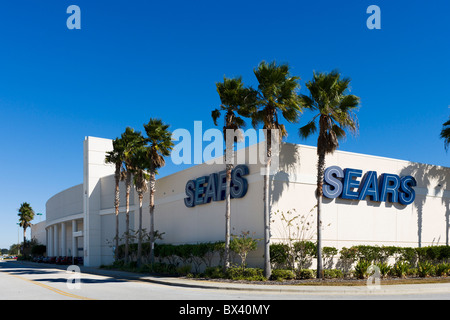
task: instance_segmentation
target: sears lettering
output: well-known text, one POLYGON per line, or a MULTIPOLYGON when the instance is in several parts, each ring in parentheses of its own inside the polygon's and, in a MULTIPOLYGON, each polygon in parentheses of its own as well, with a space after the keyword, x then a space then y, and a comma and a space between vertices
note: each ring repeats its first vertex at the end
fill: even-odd
POLYGON ((362 170, 349 168, 343 170, 337 166, 331 166, 325 170, 324 175, 323 195, 331 199, 339 197, 343 199, 356 200, 364 200, 369 196, 369 200, 377 202, 384 202, 388 201, 394 203, 399 203, 403 205, 408 205, 414 202, 415 198, 415 191, 413 187, 417 186, 416 180, 411 176, 400 177, 396 174, 382 173, 379 178, 376 171, 368 171, 363 175, 362 170))
MULTIPOLYGON (((210 203, 212 201, 221 201, 225 199, 226 187, 226 170, 217 173, 213 173, 208 176, 203 176, 193 180, 189 180, 186 184, 185 189, 186 197, 183 201, 187 207, 192 207, 199 205, 210 203)), ((232 198, 240 198, 244 197, 248 189, 248 181, 243 177, 249 174, 249 168, 245 165, 238 165, 232 170, 230 196, 232 198)))

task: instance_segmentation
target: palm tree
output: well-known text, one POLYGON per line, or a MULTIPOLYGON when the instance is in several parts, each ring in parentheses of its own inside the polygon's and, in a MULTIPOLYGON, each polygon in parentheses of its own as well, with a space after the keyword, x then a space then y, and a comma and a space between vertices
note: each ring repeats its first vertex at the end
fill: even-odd
POLYGON ((448 151, 448 148, 450 144, 450 120, 447 120, 443 125, 440 135, 440 139, 444 139, 444 146, 446 151, 448 151))
POLYGON ((18 208, 19 223, 20 227, 23 227, 23 238, 24 248, 25 250, 26 242, 26 229, 32 225, 31 222, 33 219, 35 214, 34 211, 29 203, 25 202, 21 204, 19 210, 18 208))
POLYGON ((275 134, 279 135, 275 141, 280 141, 284 137, 288 135, 284 125, 280 123, 280 118, 284 117, 289 123, 297 122, 299 113, 301 110, 297 90, 299 88, 298 77, 290 75, 288 64, 277 65, 275 62, 267 63, 263 61, 254 69, 254 73, 259 83, 256 98, 257 99, 256 108, 251 114, 252 122, 254 127, 260 123, 262 123, 265 130, 266 148, 266 158, 264 180, 264 191, 263 195, 264 207, 264 274, 267 279, 271 276, 270 253, 270 217, 269 194, 269 179, 270 167, 272 159, 272 135, 275 134))
POLYGON ((234 143, 240 140, 235 131, 245 126, 245 121, 239 115, 244 114, 245 110, 254 100, 254 95, 252 90, 244 87, 241 77, 231 79, 224 77, 224 81, 215 84, 221 101, 220 108, 212 111, 212 117, 215 125, 217 126, 217 120, 221 115, 221 111, 225 112, 223 131, 226 147, 225 151, 226 173, 225 208, 225 253, 224 270, 230 268, 230 231, 231 227, 230 220, 230 201, 231 175, 233 168, 233 164, 232 160, 233 156, 234 143), (233 139, 226 134, 228 132, 233 134, 233 139))
POLYGON ((120 198, 119 181, 124 179, 122 169, 124 157, 123 141, 117 137, 113 142, 113 151, 106 152, 105 163, 111 164, 115 164, 115 175, 114 173, 115 181, 115 200, 114 202, 115 210, 115 260, 118 261, 119 236, 119 212, 120 198))
POLYGON ((131 180, 133 172, 132 169, 132 161, 133 155, 137 149, 143 146, 144 142, 141 132, 136 131, 128 126, 125 131, 121 136, 123 151, 123 159, 126 172, 125 173, 126 195, 126 222, 125 245, 125 261, 128 262, 129 254, 129 235, 130 231, 129 224, 129 208, 131 185, 131 180))
POLYGON ((131 170, 134 176, 133 178, 133 182, 139 198, 139 217, 138 240, 137 265, 140 266, 142 258, 142 210, 144 193, 148 190, 147 183, 149 176, 144 169, 149 167, 148 160, 145 148, 141 147, 136 150, 135 151, 131 160, 131 170))
POLYGON ((150 200, 149 204, 150 222, 150 245, 151 249, 150 258, 150 263, 154 264, 154 242, 155 238, 154 219, 154 213, 155 201, 154 197, 156 184, 156 178, 157 170, 165 165, 164 157, 169 156, 174 144, 172 141, 172 133, 168 130, 169 126, 168 124, 164 124, 161 119, 155 119, 151 118, 148 123, 144 125, 147 136, 145 140, 146 144, 146 156, 148 161, 149 183, 149 191, 150 200))
POLYGON ((357 119, 354 113, 359 104, 360 98, 354 95, 347 94, 350 82, 350 78, 341 78, 339 71, 333 71, 329 73, 313 73, 313 80, 306 83, 306 86, 310 92, 310 96, 302 95, 300 96, 302 107, 318 112, 307 124, 299 129, 299 137, 306 138, 317 131, 317 119, 319 126, 319 133, 317 143, 318 164, 317 181, 317 278, 323 278, 322 261, 322 256, 321 213, 322 209, 321 205, 323 196, 323 178, 325 167, 325 155, 333 153, 339 146, 338 140, 346 136, 345 129, 355 134, 358 132, 358 126, 357 119))

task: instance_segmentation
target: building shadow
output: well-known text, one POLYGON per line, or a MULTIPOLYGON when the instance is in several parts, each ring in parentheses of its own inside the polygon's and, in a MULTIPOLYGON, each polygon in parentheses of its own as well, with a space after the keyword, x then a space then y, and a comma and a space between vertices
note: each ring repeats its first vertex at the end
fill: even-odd
POLYGON ((275 175, 271 176, 270 193, 270 202, 271 204, 275 203, 279 201, 282 195, 289 187, 290 180, 296 180, 296 173, 297 167, 301 164, 300 159, 299 146, 294 144, 286 143, 282 143, 281 146, 279 156, 279 170, 275 175))
POLYGON ((428 196, 438 196, 441 198, 441 202, 445 208, 444 216, 445 220, 445 244, 449 245, 450 212, 450 198, 445 193, 448 187, 450 187, 450 172, 449 168, 442 167, 419 163, 409 162, 400 172, 400 176, 411 175, 417 180, 416 193, 416 198, 414 203, 417 209, 417 222, 418 230, 417 228, 418 246, 422 247, 423 217, 423 209, 428 196))

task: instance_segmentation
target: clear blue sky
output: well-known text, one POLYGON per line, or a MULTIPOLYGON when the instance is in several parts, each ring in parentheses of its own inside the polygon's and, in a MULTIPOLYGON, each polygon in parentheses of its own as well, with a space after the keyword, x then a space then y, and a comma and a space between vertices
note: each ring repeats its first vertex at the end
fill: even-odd
MULTIPOLYGON (((446 153, 438 132, 450 114, 450 46, 449 1, 386 0, 246 1, 151 1, 147 0, 117 1, 49 0, 43 1, 26 0, 22 1, 3 1, 0 5, 0 132, 1 136, 0 221, 0 248, 7 248, 17 241, 17 210, 22 202, 29 201, 36 212, 45 212, 45 202, 55 193, 82 182, 83 168, 83 140, 86 135, 113 139, 121 134, 128 125, 140 131, 150 117, 159 117, 175 128, 192 129, 194 120, 203 120, 203 129, 213 127, 210 111, 220 104, 214 84, 226 77, 242 75, 245 84, 256 85, 253 70, 262 60, 290 63, 292 73, 301 77, 302 93, 307 93, 304 83, 311 79, 313 70, 327 72, 336 68, 352 79, 352 93, 361 97, 361 107, 358 113, 360 132, 356 138, 349 136, 341 145, 341 150, 446 166, 450 166, 450 154, 446 153), (81 30, 67 30, 67 7, 73 3, 81 8, 81 30), (368 30, 366 8, 373 3, 381 8, 381 30, 368 30)), ((307 112, 297 125, 289 126, 288 142, 315 145, 316 139, 299 140, 296 129, 310 118, 307 112)), ((166 174, 180 169, 169 164, 161 173, 166 174)))

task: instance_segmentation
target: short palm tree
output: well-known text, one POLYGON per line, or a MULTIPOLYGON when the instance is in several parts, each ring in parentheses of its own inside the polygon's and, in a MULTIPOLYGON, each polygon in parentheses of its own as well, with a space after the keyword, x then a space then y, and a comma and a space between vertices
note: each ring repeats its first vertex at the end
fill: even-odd
POLYGON ((154 243, 155 239, 154 216, 155 201, 156 179, 157 170, 165 165, 164 157, 169 156, 174 144, 172 141, 172 133, 168 130, 169 126, 161 121, 163 120, 151 118, 148 123, 144 125, 147 136, 145 139, 146 145, 146 151, 149 179, 149 192, 150 200, 149 204, 150 222, 150 246, 151 250, 150 255, 150 263, 154 264, 154 243))
POLYGON ((440 134, 440 138, 443 139, 444 139, 444 146, 446 151, 447 151, 449 146, 450 146, 450 119, 444 123, 440 134))
POLYGON ((122 166, 123 168, 124 154, 123 141, 117 137, 113 142, 113 151, 106 152, 105 163, 111 164, 115 164, 115 175, 114 173, 115 181, 115 198, 114 202, 115 210, 115 260, 118 261, 119 236, 119 216, 120 196, 119 181, 123 180, 122 173, 123 175, 122 166))
POLYGON ((29 203, 25 202, 23 202, 18 210, 19 221, 19 225, 23 228, 23 237, 24 249, 26 245, 26 229, 32 225, 31 222, 33 219, 35 214, 34 211, 29 203))
POLYGON ((347 94, 350 82, 350 78, 341 78, 339 71, 333 71, 329 73, 313 73, 313 80, 306 83, 306 86, 310 92, 310 96, 302 95, 300 96, 302 107, 315 111, 316 115, 304 126, 299 129, 299 134, 301 138, 306 138, 317 131, 317 121, 319 126, 319 133, 317 143, 318 164, 317 183, 317 278, 323 278, 322 261, 322 253, 321 218, 323 191, 323 178, 325 167, 325 155, 333 153, 338 148, 339 144, 338 140, 346 136, 346 130, 356 134, 358 130, 358 126, 357 119, 354 113, 359 104, 360 98, 351 94, 347 94))
POLYGON ((252 89, 245 88, 241 77, 231 79, 224 77, 224 82, 215 83, 221 102, 220 108, 212 111, 212 117, 215 125, 217 126, 217 119, 221 116, 221 112, 225 112, 223 131, 226 147, 225 152, 226 174, 225 207, 225 253, 224 270, 230 268, 230 236, 231 238, 230 209, 231 206, 230 201, 231 175, 233 168, 233 155, 234 143, 239 140, 237 130, 245 126, 245 122, 240 115, 245 114, 248 108, 255 101, 252 89), (232 137, 228 136, 231 132, 232 137))
POLYGON ((126 197, 126 221, 125 244, 125 261, 128 262, 129 254, 129 240, 130 236, 129 217, 129 205, 130 201, 131 181, 133 172, 132 169, 132 163, 133 155, 137 149, 143 146, 144 142, 143 135, 142 137, 141 132, 136 131, 128 126, 125 131, 121 136, 123 151, 123 159, 125 171, 126 197))
POLYGON ((277 65, 275 62, 267 63, 263 61, 254 69, 254 73, 259 83, 256 97, 257 101, 255 110, 251 113, 252 122, 254 127, 261 123, 265 129, 266 147, 266 157, 264 181, 264 191, 263 195, 264 207, 264 274, 267 279, 271 276, 270 253, 270 216, 269 193, 269 177, 272 158, 272 135, 275 134, 279 135, 275 141, 280 141, 284 137, 288 135, 284 125, 279 121, 283 118, 291 123, 296 122, 299 114, 301 110, 297 90, 299 87, 299 77, 291 76, 289 70, 289 66, 286 64, 277 65))

